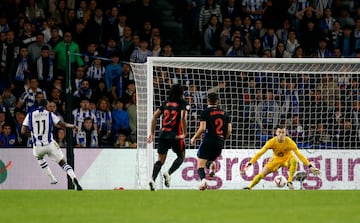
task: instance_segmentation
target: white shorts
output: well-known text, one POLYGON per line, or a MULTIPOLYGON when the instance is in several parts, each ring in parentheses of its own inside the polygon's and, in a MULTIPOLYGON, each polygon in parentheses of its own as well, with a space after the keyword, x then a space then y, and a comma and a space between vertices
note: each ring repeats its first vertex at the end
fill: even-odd
POLYGON ((64 159, 64 155, 61 149, 57 143, 56 141, 53 141, 47 145, 43 146, 39 146, 33 147, 33 155, 38 158, 42 158, 47 154, 49 158, 58 163, 63 159, 64 159))

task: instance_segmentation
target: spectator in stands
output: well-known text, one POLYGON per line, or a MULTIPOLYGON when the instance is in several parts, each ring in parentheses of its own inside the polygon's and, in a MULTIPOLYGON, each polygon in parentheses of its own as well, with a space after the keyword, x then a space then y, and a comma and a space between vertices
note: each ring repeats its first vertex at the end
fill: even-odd
POLYGON ((77 21, 76 17, 75 10, 71 8, 68 8, 66 12, 63 28, 65 30, 70 30, 72 33, 76 28, 77 21))
POLYGON ((71 80, 71 85, 72 89, 74 92, 80 89, 82 81, 83 81, 85 74, 85 67, 81 66, 80 66, 76 68, 75 74, 75 78, 71 80))
POLYGON ((339 149, 343 149, 356 148, 357 144, 358 144, 356 141, 357 135, 356 128, 352 123, 351 119, 348 117, 342 117, 339 124, 338 130, 335 136, 337 140, 337 144, 339 149))
POLYGON ((3 127, 6 122, 6 115, 5 111, 1 109, 0 112, 0 133, 4 132, 3 131, 3 127))
POLYGON ((345 25, 343 28, 343 35, 339 37, 338 41, 339 45, 339 47, 341 50, 343 56, 346 57, 351 57, 354 55, 355 47, 355 38, 352 29, 352 27, 348 25, 345 25))
MULTIPOLYGON (((10 122, 5 122, 0 128, 2 128, 2 131, 0 131, 0 146, 3 147, 14 147, 17 145, 16 142, 16 135, 12 133, 12 128, 10 122)), ((1 109, 0 112, 1 113, 2 113, 1 109)))
POLYGON ((276 48, 272 50, 272 57, 277 58, 290 58, 291 56, 292 55, 288 52, 287 51, 285 45, 281 40, 279 43, 278 41, 276 48))
POLYGON ((299 29, 298 28, 298 33, 301 35, 308 30, 308 25, 310 21, 315 25, 318 24, 323 15, 321 11, 315 9, 311 6, 309 6, 297 12, 296 12, 295 16, 296 16, 299 29))
POLYGON ((327 46, 327 39, 323 38, 322 37, 318 43, 318 47, 316 51, 315 57, 322 58, 328 58, 333 56, 332 52, 331 52, 327 46))
POLYGON ((256 121, 257 125, 258 123, 260 134, 260 140, 262 144, 267 141, 268 138, 274 135, 274 126, 278 125, 280 120, 279 121, 280 115, 280 108, 278 104, 274 99, 273 96, 273 92, 271 89, 267 89, 265 95, 265 96, 262 101, 257 104, 255 113, 256 121))
POLYGON ((137 99, 136 92, 133 92, 130 100, 126 105, 126 109, 128 113, 129 119, 130 134, 128 138, 129 138, 129 140, 136 143, 137 141, 137 99))
POLYGON ((0 73, 2 73, 3 78, 0 79, 1 80, 3 80, 5 84, 9 84, 9 83, 13 82, 14 79, 12 73, 13 75, 13 65, 14 59, 17 59, 20 50, 20 46, 17 40, 17 38, 15 38, 15 34, 13 30, 10 30, 6 32, 6 40, 1 43, 0 46, 0 51, 1 55, 4 55, 1 57, 0 68, 0 73))
POLYGON ((104 77, 106 84, 106 88, 110 91, 112 87, 113 80, 116 78, 121 76, 122 74, 122 65, 119 61, 119 55, 116 53, 112 53, 111 56, 112 64, 111 62, 108 66, 107 64, 104 77))
POLYGON ((57 3, 55 11, 53 16, 54 18, 55 25, 63 29, 64 27, 66 12, 67 14, 66 1, 64 0, 59 0, 57 3))
POLYGON ((208 25, 205 29, 203 36, 204 46, 205 50, 203 54, 206 55, 214 55, 214 52, 217 47, 218 47, 219 43, 220 25, 218 21, 218 17, 215 15, 211 15, 209 18, 208 25))
POLYGON ((294 29, 290 29, 288 30, 288 34, 287 41, 284 43, 286 44, 286 48, 287 52, 291 54, 291 56, 293 56, 296 48, 300 46, 300 43, 298 41, 295 30, 294 29))
POLYGON ((283 23, 283 27, 276 30, 276 34, 280 42, 281 41, 285 43, 287 42, 289 34, 289 32, 291 29, 291 23, 289 19, 285 19, 283 23))
POLYGON ((70 59, 70 63, 73 65, 80 66, 84 66, 84 62, 83 61, 79 55, 73 55, 75 54, 79 54, 80 52, 78 44, 72 41, 72 36, 71 32, 67 31, 65 31, 64 36, 64 40, 60 42, 59 42, 53 50, 56 56, 56 58, 57 70, 62 73, 66 73, 67 65, 66 67, 67 47, 71 54, 70 59))
POLYGON ((87 44, 88 42, 83 40, 87 38, 85 31, 85 26, 83 22, 79 21, 76 24, 74 33, 73 31, 72 33, 72 37, 73 41, 79 45, 79 48, 81 52, 84 52, 86 50, 87 44))
POLYGON ((91 65, 87 70, 86 74, 86 78, 90 80, 93 85, 91 86, 97 86, 93 84, 102 79, 104 79, 105 75, 105 69, 106 71, 104 64, 103 66, 102 61, 99 57, 95 57, 91 65))
POLYGON ((162 52, 161 52, 160 56, 165 57, 172 57, 174 56, 173 49, 172 45, 170 41, 169 41, 165 42, 165 43, 162 48, 162 52))
POLYGON ((340 48, 336 47, 338 48, 334 48, 333 51, 333 58, 343 58, 343 56, 340 48))
POLYGON ((257 38, 258 38, 262 39, 266 32, 266 30, 263 26, 263 24, 262 20, 258 19, 255 22, 255 24, 254 29, 251 30, 249 34, 250 34, 250 40, 253 41, 257 38))
POLYGON ((293 58, 301 58, 305 57, 305 53, 303 48, 301 46, 297 46, 299 47, 296 47, 293 55, 293 58))
POLYGON ((251 17, 252 20, 261 19, 262 19, 262 15, 263 15, 265 11, 267 6, 266 4, 266 0, 253 1, 249 0, 243 0, 242 3, 242 12, 247 15, 251 17))
POLYGON ((133 42, 132 29, 130 26, 126 25, 124 28, 123 35, 119 40, 118 38, 118 42, 122 57, 122 60, 127 61, 129 61, 131 53, 132 53, 135 47, 134 43, 133 42))
POLYGON ((226 53, 226 56, 233 57, 242 57, 249 54, 250 51, 251 53, 251 42, 247 38, 246 43, 242 44, 242 39, 239 37, 234 37, 233 44, 228 50, 226 53))
POLYGON ((145 63, 147 62, 147 58, 148 56, 152 56, 152 52, 149 50, 148 49, 149 41, 145 39, 141 39, 140 41, 140 45, 139 47, 134 49, 130 57, 130 62, 139 63, 145 63))
POLYGON ((110 107, 111 106, 109 101, 107 97, 102 97, 97 101, 95 113, 96 119, 97 117, 98 129, 99 145, 103 147, 106 146, 111 146, 113 141, 112 134, 112 117, 110 107))
POLYGON ((51 27, 51 36, 48 42, 47 43, 52 47, 50 48, 55 48, 57 44, 63 40, 63 38, 61 37, 59 28, 55 27, 51 27))
POLYGON ((105 44, 108 40, 112 33, 110 24, 109 23, 107 19, 103 17, 103 9, 100 7, 96 7, 94 15, 94 17, 90 17, 89 21, 86 24, 84 33, 85 31, 87 38, 87 40, 86 38, 87 43, 95 43, 100 49, 104 49, 105 48, 105 44))
POLYGON ((339 47, 339 40, 340 38, 343 34, 343 30, 342 30, 340 22, 336 20, 333 24, 333 29, 329 34, 329 38, 331 42, 330 43, 330 49, 337 48, 339 47))
POLYGON ((43 10, 43 9, 40 4, 39 4, 34 0, 28 0, 28 4, 25 7, 25 14, 26 18, 33 22, 40 22, 38 21, 45 18, 45 14, 43 10))
POLYGON ((315 22, 311 20, 309 20, 306 27, 303 31, 300 38, 300 44, 304 51, 305 55, 310 55, 315 52, 318 47, 319 41, 321 37, 321 36, 317 29, 316 30, 315 22))
POLYGON ((127 25, 127 17, 125 13, 120 12, 113 25, 113 29, 112 27, 113 32, 112 37, 116 40, 114 41, 118 42, 123 38, 124 34, 124 30, 127 25))
POLYGON ((326 37, 327 36, 331 33, 331 32, 333 29, 333 25, 336 20, 332 15, 332 11, 331 8, 327 7, 324 11, 324 17, 321 19, 320 24, 320 28, 326 37))
POLYGON ((321 122, 317 122, 314 129, 314 127, 311 127, 309 134, 309 141, 312 145, 313 147, 318 148, 325 148, 331 145, 330 143, 331 141, 331 137, 328 133, 324 126, 321 122))
POLYGON ((46 90, 47 90, 51 89, 51 85, 53 80, 54 74, 54 66, 53 59, 50 55, 50 51, 49 46, 45 45, 41 47, 41 55, 36 61, 36 73, 39 81, 40 87, 46 90))
POLYGON ((28 137, 25 135, 21 134, 21 130, 22 124, 25 118, 25 112, 24 112, 20 110, 15 110, 14 114, 15 118, 15 131, 17 139, 17 145, 19 145, 21 147, 26 147, 27 145, 28 137))
MULTIPOLYGON (((14 115, 14 111, 16 106, 16 97, 14 96, 10 87, 8 87, 3 90, 3 93, 0 97, 0 110, 9 110, 11 116, 13 116, 14 115), (1 104, 1 100, 3 101, 1 104)), ((9 116, 8 116, 9 118, 11 117, 9 116)))
POLYGON ((84 97, 83 96, 80 100, 80 107, 77 108, 72 111, 72 112, 74 123, 79 129, 81 129, 86 118, 89 117, 91 118, 94 124, 94 129, 97 130, 97 120, 95 115, 90 109, 90 101, 88 98, 84 97))
POLYGON ((292 116, 290 120, 289 127, 287 127, 288 134, 296 143, 300 144, 304 143, 304 139, 305 141, 307 136, 306 128, 303 124, 303 122, 304 121, 300 120, 300 116, 297 112, 297 114, 292 114, 292 116))
POLYGON ((96 130, 95 126, 91 117, 86 117, 84 120, 84 122, 81 129, 76 133, 76 143, 75 147, 90 148, 92 148, 99 147, 98 140, 97 130, 96 130))
POLYGON ((316 86, 316 89, 321 91, 321 94, 324 101, 327 105, 329 110, 330 111, 334 112, 340 105, 340 90, 336 82, 335 82, 332 74, 326 74, 321 78, 321 82, 316 86))
MULTIPOLYGON (((81 82, 80 88, 76 90, 73 94, 75 101, 77 102, 81 99, 79 98, 85 97, 89 99, 89 100, 91 99, 93 95, 93 91, 90 85, 90 81, 87 79, 83 79, 81 82)), ((79 104, 77 103, 76 103, 74 104, 79 104)))
POLYGON ((340 9, 339 17, 336 18, 336 20, 340 22, 342 28, 343 27, 348 26, 353 27, 355 23, 353 18, 350 15, 350 11, 348 7, 344 5, 340 9))
POLYGON ((250 53, 249 54, 250 57, 262 57, 263 51, 262 42, 261 44, 261 39, 259 38, 255 38, 252 43, 252 48, 250 53))
POLYGON ((271 51, 276 50, 276 47, 279 42, 279 39, 276 34, 275 31, 274 27, 268 27, 267 30, 262 39, 262 44, 264 49, 269 49, 271 51))
POLYGON ((15 77, 14 86, 15 84, 15 92, 14 92, 16 97, 19 97, 20 95, 24 90, 24 86, 25 82, 30 76, 32 71, 34 71, 32 66, 33 64, 31 60, 28 56, 28 52, 26 47, 22 47, 21 46, 19 55, 14 64, 13 76, 15 77))
POLYGON ((46 94, 45 96, 44 92, 36 92, 35 97, 35 101, 33 105, 29 107, 26 111, 28 112, 26 113, 29 113, 39 108, 38 103, 39 102, 43 100, 46 100, 46 94))
POLYGON ((38 87, 39 83, 38 84, 38 79, 35 77, 33 76, 29 78, 29 88, 23 92, 23 93, 19 99, 16 106, 16 109, 24 110, 24 111, 28 112, 30 107, 32 107, 35 103, 36 95, 39 94, 43 94, 45 100, 47 98, 46 96, 46 92, 42 89, 38 87))
POLYGON ((97 57, 99 54, 98 50, 97 52, 97 47, 95 43, 90 43, 87 45, 87 49, 83 52, 83 59, 85 67, 85 69, 87 69, 92 65, 95 58, 93 57, 97 57))
POLYGON ((130 129, 129 128, 129 118, 128 113, 125 109, 124 111, 124 103, 121 98, 117 100, 115 100, 114 104, 115 106, 113 110, 112 111, 112 130, 114 135, 114 139, 116 139, 120 131, 126 131, 128 135, 130 129))
POLYGON ((250 16, 245 16, 243 20, 243 23, 240 28, 241 32, 242 37, 243 36, 246 36, 246 34, 250 34, 253 31, 254 27, 252 24, 252 21, 250 16))
POLYGON ((207 27, 209 19, 212 16, 210 15, 214 15, 218 17, 218 20, 221 24, 222 22, 222 18, 221 9, 220 5, 215 2, 217 1, 211 0, 206 0, 205 5, 201 7, 199 17, 199 25, 198 29, 202 37, 203 35, 203 33, 207 27))
POLYGON ((161 55, 162 49, 162 45, 161 41, 162 41, 160 36, 156 36, 152 37, 151 51, 153 56, 157 56, 156 57, 161 55))
MULTIPOLYGON (((354 34, 355 42, 355 49, 356 49, 360 48, 360 17, 355 20, 355 25, 353 33, 354 34)), ((360 12, 360 7, 359 10, 360 12)))
POLYGON ((56 135, 55 134, 55 139, 58 144, 60 148, 66 148, 67 146, 66 135, 66 131, 64 129, 60 128, 59 128, 56 135))
POLYGON ((111 37, 110 37, 107 42, 107 46, 106 44, 104 51, 103 49, 103 54, 105 57, 109 57, 113 54, 117 54, 121 56, 121 51, 119 47, 116 42, 115 38, 111 37))
POLYGON ((125 131, 120 131, 115 142, 114 147, 121 148, 136 148, 137 145, 130 140, 127 140, 127 136, 125 131))
POLYGON ((83 22, 84 24, 86 20, 87 21, 90 17, 90 11, 88 7, 87 6, 87 2, 86 0, 83 0, 79 1, 79 6, 76 10, 76 16, 77 20, 83 22))

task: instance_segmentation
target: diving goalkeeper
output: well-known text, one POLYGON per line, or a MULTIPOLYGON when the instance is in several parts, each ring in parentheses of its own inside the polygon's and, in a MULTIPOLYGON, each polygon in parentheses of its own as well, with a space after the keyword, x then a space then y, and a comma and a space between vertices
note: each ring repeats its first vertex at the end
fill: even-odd
POLYGON ((309 167, 311 172, 316 176, 320 175, 320 170, 312 166, 308 160, 299 150, 296 144, 290 137, 286 136, 286 128, 281 125, 276 127, 276 136, 268 140, 262 148, 261 150, 256 153, 240 172, 243 173, 253 164, 268 150, 273 150, 273 156, 264 167, 260 173, 254 177, 252 181, 249 186, 243 189, 251 189, 263 179, 267 174, 277 171, 281 167, 285 167, 289 169, 289 176, 287 181, 287 185, 289 189, 294 189, 292 181, 298 164, 297 160, 293 154, 295 154, 305 165, 309 167))

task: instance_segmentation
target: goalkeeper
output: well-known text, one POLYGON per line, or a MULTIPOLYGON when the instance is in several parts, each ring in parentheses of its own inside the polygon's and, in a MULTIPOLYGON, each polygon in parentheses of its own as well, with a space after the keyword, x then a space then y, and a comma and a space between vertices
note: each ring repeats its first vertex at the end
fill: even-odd
POLYGON ((281 167, 285 167, 289 169, 289 175, 287 185, 289 189, 294 189, 292 181, 298 164, 297 160, 294 156, 293 153, 307 166, 309 167, 311 172, 316 176, 320 175, 320 170, 312 166, 308 160, 299 150, 296 144, 290 137, 286 136, 286 128, 281 125, 276 127, 276 136, 267 141, 260 151, 258 151, 250 161, 241 169, 241 173, 243 173, 253 164, 268 150, 273 150, 273 156, 268 162, 260 173, 254 177, 252 181, 249 186, 243 189, 251 189, 264 178, 268 174, 276 171, 281 167))

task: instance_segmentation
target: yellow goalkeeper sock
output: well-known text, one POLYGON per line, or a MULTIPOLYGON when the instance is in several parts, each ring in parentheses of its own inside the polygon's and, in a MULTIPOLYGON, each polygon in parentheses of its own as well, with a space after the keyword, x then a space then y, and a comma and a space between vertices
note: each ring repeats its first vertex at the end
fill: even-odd
POLYGON ((298 165, 297 159, 294 157, 293 156, 290 160, 289 173, 288 182, 292 182, 294 175, 298 165))
POLYGON ((260 180, 264 178, 264 175, 261 173, 260 173, 254 177, 250 185, 249 186, 250 189, 254 187, 257 183, 259 183, 260 180))

